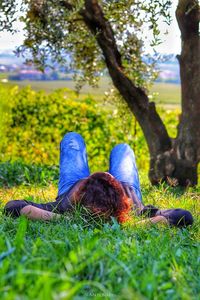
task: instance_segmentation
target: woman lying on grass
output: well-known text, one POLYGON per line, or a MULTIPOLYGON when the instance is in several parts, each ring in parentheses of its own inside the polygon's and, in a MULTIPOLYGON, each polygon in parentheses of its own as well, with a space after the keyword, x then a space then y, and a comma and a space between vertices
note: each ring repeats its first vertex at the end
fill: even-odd
POLYGON ((128 221, 130 218, 129 214, 132 209, 137 216, 146 216, 151 223, 164 223, 180 227, 193 224, 193 217, 189 211, 178 209, 161 210, 151 205, 143 206, 138 173, 133 150, 126 144, 120 144, 114 147, 110 156, 110 165, 109 172, 98 172, 90 175, 87 158, 86 147, 82 136, 77 133, 71 132, 64 136, 60 146, 60 174, 58 190, 58 195, 55 202, 40 204, 24 200, 16 200, 8 202, 4 209, 5 214, 13 217, 17 217, 21 215, 25 215, 31 219, 48 220, 59 217, 62 214, 74 208, 77 204, 82 205, 94 214, 101 216, 106 219, 114 217, 121 223, 128 221))

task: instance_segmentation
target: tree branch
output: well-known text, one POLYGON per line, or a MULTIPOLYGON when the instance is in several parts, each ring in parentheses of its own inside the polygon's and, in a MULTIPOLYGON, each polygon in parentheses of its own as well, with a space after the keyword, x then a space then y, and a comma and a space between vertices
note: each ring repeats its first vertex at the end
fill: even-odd
POLYGON ((150 104, 147 96, 145 92, 142 88, 136 87, 124 72, 124 70, 121 59, 121 55, 118 50, 113 31, 110 24, 104 15, 102 9, 97 0, 85 0, 85 9, 82 10, 81 13, 88 28, 96 37, 97 42, 103 53, 106 64, 114 85, 119 91, 131 109, 143 130, 146 139, 150 150, 151 154, 169 150, 171 147, 171 140, 161 119, 156 111, 154 103, 150 104))
MULTIPOLYGON (((163 153, 164 151, 168 151, 171 147, 171 140, 168 135, 167 131, 161 119, 156 110, 154 102, 149 103, 149 100, 145 92, 142 88, 136 87, 126 74, 122 64, 121 55, 118 49, 113 30, 109 22, 104 15, 102 9, 97 0, 84 0, 84 7, 79 12, 90 32, 94 35, 99 46, 102 51, 108 70, 114 85, 116 87, 127 103, 132 112, 133 112, 143 131, 148 144, 151 155, 151 157, 155 156, 159 153, 163 153)), ((61 1, 60 4, 68 10, 72 10, 76 8, 67 1, 61 1)))
POLYGON ((59 3, 60 5, 69 10, 73 10, 74 8, 74 6, 67 1, 63 0, 64 1, 61 0, 59 3))

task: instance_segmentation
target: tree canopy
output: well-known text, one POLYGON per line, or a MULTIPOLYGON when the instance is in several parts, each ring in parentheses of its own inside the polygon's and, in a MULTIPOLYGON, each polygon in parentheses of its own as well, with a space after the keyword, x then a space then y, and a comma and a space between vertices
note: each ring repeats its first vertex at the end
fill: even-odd
MULTIPOLYGON (((53 62, 58 62, 75 70, 80 70, 82 75, 82 81, 79 80, 80 85, 86 81, 93 85, 97 83, 98 79, 97 74, 101 74, 105 69, 105 58, 94 34, 88 29, 87 20, 87 10, 85 7, 86 3, 92 1, 82 1, 78 0, 70 1, 40 0, 23 0, 19 2, 14 0, 2 0, 0 8, 0 23, 1 29, 12 30, 18 30, 12 25, 17 18, 24 23, 25 37, 24 44, 17 51, 32 58, 34 62, 38 67, 43 68, 49 63, 49 58, 53 62), (69 54, 71 57, 69 66, 69 54)), ((154 65, 156 54, 153 58, 144 53, 144 42, 147 38, 153 47, 160 43, 159 34, 160 33, 158 20, 163 19, 163 22, 170 23, 171 18, 169 9, 171 5, 171 1, 154 0, 152 1, 131 0, 119 1, 103 0, 98 2, 101 7, 105 17, 109 22, 112 29, 124 71, 137 86, 146 87, 146 83, 155 79, 154 65)))

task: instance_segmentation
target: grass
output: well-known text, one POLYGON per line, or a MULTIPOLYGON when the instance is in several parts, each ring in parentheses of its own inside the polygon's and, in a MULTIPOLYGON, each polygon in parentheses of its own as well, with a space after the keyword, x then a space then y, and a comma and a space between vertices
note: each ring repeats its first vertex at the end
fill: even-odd
MULTIPOLYGON (((133 216, 133 223, 121 226, 114 221, 110 223, 102 223, 93 219, 89 220, 84 215, 77 211, 72 215, 67 214, 60 220, 47 223, 29 221, 22 217, 14 220, 2 215, 0 221, 0 247, 1 251, 0 258, 1 265, 0 272, 0 289, 1 299, 110 299, 180 299, 197 300, 200 295, 199 278, 200 262, 199 258, 200 250, 199 240, 200 236, 200 219, 198 213, 200 209, 199 197, 200 188, 190 189, 184 192, 178 188, 173 189, 164 185, 157 187, 149 186, 146 178, 142 174, 142 187, 145 203, 151 203, 160 207, 180 207, 191 210, 195 218, 195 223, 191 228, 183 230, 165 227, 135 225, 136 220, 133 216)), ((42 187, 37 184, 15 186, 9 189, 0 189, 0 198, 2 205, 10 199, 24 198, 28 200, 41 201, 50 201, 54 199, 57 193, 56 182, 52 181, 50 185, 46 184, 42 187)))
POLYGON ((0 72, 0 80, 5 79, 7 79, 9 75, 9 73, 7 72, 0 72))
MULTIPOLYGON (((37 91, 41 90, 45 90, 48 94, 54 91, 55 89, 68 88, 72 90, 75 90, 76 83, 72 80, 66 81, 62 80, 52 81, 30 81, 24 80, 26 81, 10 81, 5 84, 10 85, 17 85, 21 88, 26 87, 24 86, 30 85, 33 90, 37 91)), ((101 100, 104 96, 105 91, 109 88, 110 84, 110 80, 109 78, 105 76, 105 77, 101 78, 99 83, 99 87, 97 88, 93 88, 87 84, 81 89, 80 97, 85 97, 85 95, 92 95, 94 96, 96 100, 101 100)))
MULTIPOLYGON (((150 94, 153 95, 153 100, 159 105, 163 105, 167 108, 176 108, 180 107, 180 101, 181 97, 180 90, 180 85, 164 83, 155 83, 150 89, 150 94)), ((17 85, 21 88, 26 87, 24 86, 30 85, 33 90, 37 91, 44 90, 48 93, 52 92, 56 89, 64 88, 68 88, 74 91, 76 83, 72 80, 66 81, 56 81, 11 81, 5 84, 8 85, 17 85)), ((109 77, 105 76, 100 79, 99 88, 93 88, 87 84, 83 87, 80 93, 80 98, 84 98, 86 94, 87 95, 92 95, 97 100, 102 101, 105 96, 105 92, 111 87, 111 82, 109 77)))
POLYGON ((150 93, 155 93, 155 102, 158 104, 173 107, 173 106, 175 107, 180 106, 181 94, 180 85, 176 84, 157 83, 155 83, 152 88, 151 87, 150 93))

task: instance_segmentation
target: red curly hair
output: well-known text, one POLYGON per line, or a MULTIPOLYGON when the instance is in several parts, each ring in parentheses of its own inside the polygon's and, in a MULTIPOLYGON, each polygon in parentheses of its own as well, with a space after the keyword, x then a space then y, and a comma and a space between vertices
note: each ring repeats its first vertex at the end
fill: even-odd
POLYGON ((119 181, 118 181, 112 176, 108 173, 102 172, 98 172, 93 174, 84 180, 77 192, 74 199, 74 203, 79 203, 84 206, 88 209, 93 213, 108 218, 112 216, 116 218, 119 223, 123 223, 129 219, 128 213, 130 212, 132 205, 132 200, 127 197, 122 186, 119 181))

